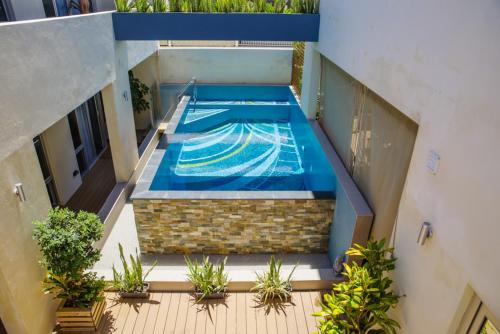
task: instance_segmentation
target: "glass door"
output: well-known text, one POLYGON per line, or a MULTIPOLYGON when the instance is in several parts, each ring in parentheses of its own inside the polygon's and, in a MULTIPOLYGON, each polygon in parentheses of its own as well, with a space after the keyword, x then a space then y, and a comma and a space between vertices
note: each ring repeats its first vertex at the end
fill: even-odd
POLYGON ((58 206, 58 200, 55 188, 53 177, 48 164, 42 142, 40 136, 36 136, 33 140, 35 148, 44 179, 49 197, 52 207, 58 206))

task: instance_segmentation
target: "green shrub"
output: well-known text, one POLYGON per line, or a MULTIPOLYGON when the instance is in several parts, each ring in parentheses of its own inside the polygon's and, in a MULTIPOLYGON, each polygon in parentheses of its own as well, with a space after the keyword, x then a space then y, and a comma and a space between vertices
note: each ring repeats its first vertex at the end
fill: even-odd
POLYGON ((181 5, 182 1, 180 0, 169 0, 169 4, 168 9, 170 12, 180 12, 181 10, 181 5))
POLYGON ((228 277, 226 272, 225 274, 225 265, 227 260, 227 256, 220 264, 218 262, 215 266, 209 261, 209 257, 203 257, 203 262, 201 265, 196 259, 193 263, 188 257, 184 257, 188 268, 188 280, 195 286, 195 291, 201 294, 197 301, 200 301, 211 294, 220 293, 224 293, 226 290, 228 282, 228 277))
POLYGON ((122 292, 126 292, 130 293, 137 292, 143 292, 146 285, 145 281, 147 277, 156 265, 158 263, 155 261, 149 270, 144 273, 136 248, 136 253, 135 258, 130 254, 130 266, 124 256, 122 244, 118 243, 119 248, 120 258, 122 263, 123 269, 123 273, 118 272, 113 264, 112 271, 113 269, 113 287, 117 289, 122 292))
POLYGON ((153 12, 167 12, 167 7, 166 0, 153 0, 152 3, 152 8, 153 12))
POLYGON ((100 251, 93 248, 93 243, 99 240, 103 234, 103 225, 97 215, 82 211, 76 213, 68 209, 55 208, 50 210, 47 219, 40 221, 34 221, 34 237, 40 248, 42 255, 40 262, 43 267, 48 271, 43 283, 45 292, 55 294, 55 298, 65 299, 67 306, 89 307, 94 302, 100 299, 99 295, 104 287, 104 281, 93 273, 85 272, 85 270, 91 268, 101 257, 100 251))
POLYGON ((151 5, 149 4, 149 0, 135 0, 134 7, 136 8, 137 12, 149 12, 151 8, 151 5))
POLYGON ((149 103, 146 98, 150 91, 149 87, 142 82, 138 79, 134 77, 133 73, 130 69, 128 73, 129 75, 129 81, 132 99, 133 110, 138 113, 142 111, 147 111, 150 107, 149 103))
POLYGON ((319 324, 320 333, 338 334, 351 333, 395 333, 399 325, 396 321, 388 317, 387 312, 391 307, 396 307, 399 297, 391 291, 392 280, 387 277, 386 273, 394 269, 396 259, 392 257, 393 248, 384 248, 385 240, 378 241, 369 241, 366 248, 357 245, 349 250, 346 254, 358 257, 362 264, 361 266, 354 262, 351 266, 344 263, 346 281, 335 285, 331 294, 324 294, 324 302, 321 306, 323 310, 313 315, 323 318, 319 324))
POLYGON ((291 295, 292 289, 291 278, 297 266, 296 264, 289 275, 284 280, 281 276, 282 259, 275 260, 275 256, 271 256, 270 260, 268 263, 268 270, 262 274, 256 273, 257 278, 255 286, 250 291, 257 291, 257 297, 261 302, 265 303, 278 297, 282 301, 286 301, 291 295))
POLYGON ((292 12, 299 13, 318 13, 319 11, 319 0, 291 0, 291 4, 292 12))
POLYGON ((128 1, 130 0, 115 0, 115 2, 116 10, 119 12, 130 12, 132 8, 132 4, 128 1))

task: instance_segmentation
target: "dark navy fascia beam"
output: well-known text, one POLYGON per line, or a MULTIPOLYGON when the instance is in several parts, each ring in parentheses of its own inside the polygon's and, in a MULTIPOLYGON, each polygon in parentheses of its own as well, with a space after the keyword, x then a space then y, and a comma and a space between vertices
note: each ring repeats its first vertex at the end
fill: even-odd
POLYGON ((285 14, 263 13, 122 13, 116 12, 112 14, 115 39, 120 40, 247 40, 270 41, 297 41, 318 42, 320 14, 285 14))

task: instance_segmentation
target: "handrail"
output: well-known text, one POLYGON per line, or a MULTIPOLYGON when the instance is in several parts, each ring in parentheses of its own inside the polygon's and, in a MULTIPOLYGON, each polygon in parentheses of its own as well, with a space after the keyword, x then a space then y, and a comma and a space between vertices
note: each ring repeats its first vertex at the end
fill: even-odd
MULTIPOLYGON (((195 85, 193 86, 196 87, 196 77, 192 77, 192 79, 187 83, 186 84, 183 88, 180 94, 177 95, 177 103, 179 103, 182 98, 187 90, 191 85, 195 85)), ((194 102, 196 102, 196 93, 195 89, 193 93, 194 97, 194 102)))

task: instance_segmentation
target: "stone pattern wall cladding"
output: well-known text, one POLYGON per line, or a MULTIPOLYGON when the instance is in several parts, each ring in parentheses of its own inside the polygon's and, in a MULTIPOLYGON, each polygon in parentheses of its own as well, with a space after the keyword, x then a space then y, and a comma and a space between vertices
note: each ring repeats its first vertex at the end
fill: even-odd
POLYGON ((190 200, 186 199, 166 200, 149 200, 133 200, 134 211, 141 252, 145 253, 176 254, 205 253, 226 254, 277 253, 303 253, 326 252, 328 248, 329 230, 332 222, 335 203, 334 199, 308 200, 190 200))

